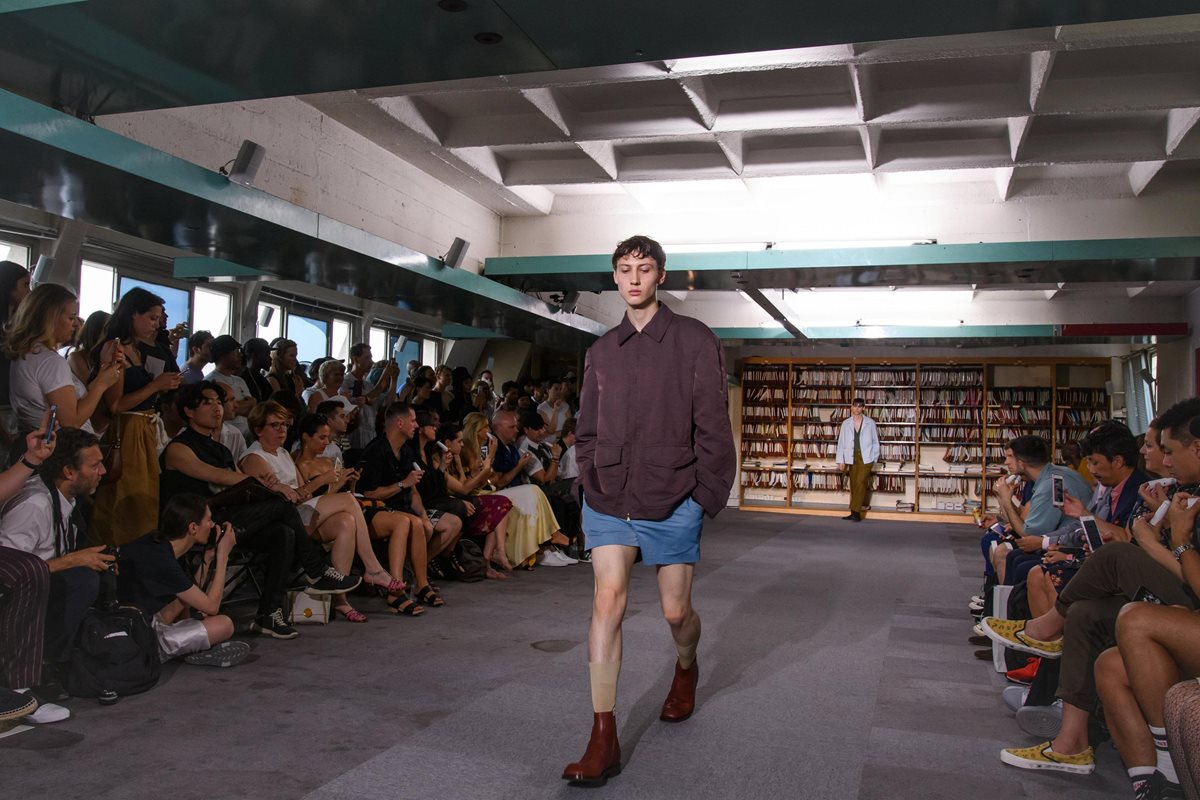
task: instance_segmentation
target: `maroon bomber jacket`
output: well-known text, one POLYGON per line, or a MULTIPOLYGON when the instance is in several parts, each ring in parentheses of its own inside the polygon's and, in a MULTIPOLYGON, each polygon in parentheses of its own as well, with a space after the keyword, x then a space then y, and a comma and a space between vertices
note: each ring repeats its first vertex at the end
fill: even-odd
POLYGON ((711 518, 727 505, 737 467, 727 401, 727 381, 719 338, 697 319, 676 315, 661 304, 650 323, 639 333, 626 316, 618 326, 603 335, 587 351, 577 427, 576 456, 588 506, 601 513, 624 518, 659 520, 669 517, 679 503, 691 495, 711 518))

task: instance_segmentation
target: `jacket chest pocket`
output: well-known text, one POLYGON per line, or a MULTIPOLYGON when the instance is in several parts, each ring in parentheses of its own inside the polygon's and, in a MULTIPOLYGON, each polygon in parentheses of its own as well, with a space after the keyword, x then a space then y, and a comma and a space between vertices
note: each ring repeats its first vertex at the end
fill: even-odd
POLYGON ((593 463, 598 485, 603 494, 616 494, 623 490, 626 483, 628 472, 628 464, 624 463, 624 447, 611 445, 597 445, 595 453, 593 463))

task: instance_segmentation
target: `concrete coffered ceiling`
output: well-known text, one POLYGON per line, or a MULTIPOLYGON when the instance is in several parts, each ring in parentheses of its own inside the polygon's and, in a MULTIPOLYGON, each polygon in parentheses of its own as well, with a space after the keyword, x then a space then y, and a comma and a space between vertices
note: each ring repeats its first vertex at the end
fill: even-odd
POLYGON ((728 182, 754 188, 754 181, 791 176, 867 175, 881 185, 910 173, 930 175, 934 184, 988 181, 1001 201, 1020 193, 1105 193, 1141 195, 1158 185, 1200 178, 1200 14, 1165 18, 704 57, 332 93, 305 98, 316 108, 504 215, 548 214, 566 197, 613 210, 635 207, 646 184, 679 181, 728 182))

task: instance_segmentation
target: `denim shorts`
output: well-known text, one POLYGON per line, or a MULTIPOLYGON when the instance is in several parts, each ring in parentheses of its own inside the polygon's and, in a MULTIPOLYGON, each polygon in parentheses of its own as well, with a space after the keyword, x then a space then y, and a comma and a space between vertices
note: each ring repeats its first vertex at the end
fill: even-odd
POLYGON ((622 545, 641 549, 641 561, 650 565, 693 564, 699 561, 703 508, 690 497, 676 507, 671 516, 663 520, 623 519, 598 512, 588 506, 585 498, 582 510, 582 524, 588 549, 606 545, 622 545))

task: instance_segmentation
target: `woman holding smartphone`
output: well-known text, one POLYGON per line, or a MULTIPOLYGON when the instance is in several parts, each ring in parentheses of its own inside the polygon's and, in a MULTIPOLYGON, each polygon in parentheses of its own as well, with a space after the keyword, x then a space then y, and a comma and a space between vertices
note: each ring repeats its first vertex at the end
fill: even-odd
POLYGON ((114 418, 104 437, 103 445, 111 454, 106 464, 118 478, 100 486, 95 495, 94 513, 91 529, 98 541, 118 545, 130 542, 157 528, 159 503, 157 423, 155 405, 159 393, 179 388, 181 376, 171 352, 159 346, 157 340, 165 313, 163 298, 137 286, 123 295, 105 327, 101 345, 93 351, 93 369, 98 373, 103 366, 121 355, 127 364, 120 376, 104 393, 105 400, 114 418), (114 448, 120 455, 111 455, 114 448))
POLYGON ((70 290, 57 284, 40 284, 25 300, 12 318, 4 342, 5 353, 11 361, 10 401, 17 415, 18 431, 29 431, 39 426, 47 409, 57 406, 57 425, 95 432, 90 420, 95 413, 105 392, 120 379, 124 368, 124 358, 119 354, 109 360, 87 384, 77 378, 58 349, 74 341, 78 325, 78 301, 70 290))

